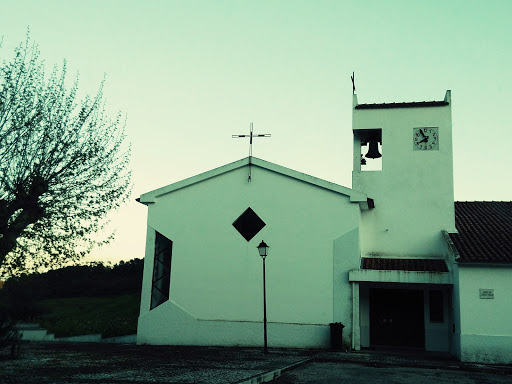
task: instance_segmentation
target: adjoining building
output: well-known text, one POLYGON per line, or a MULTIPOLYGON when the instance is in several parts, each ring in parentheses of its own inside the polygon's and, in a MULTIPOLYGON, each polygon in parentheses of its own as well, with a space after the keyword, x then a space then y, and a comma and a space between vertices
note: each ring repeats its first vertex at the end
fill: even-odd
POLYGON ((466 361, 512 363, 512 287, 507 283, 512 277, 512 203, 454 203, 451 107, 451 94, 448 90, 443 101, 375 104, 359 104, 354 94, 352 130, 354 139, 352 188, 343 187, 251 156, 210 171, 141 195, 139 201, 149 207, 144 275, 137 343, 188 345, 261 345, 263 312, 261 261, 256 248, 263 239, 270 247, 266 276, 268 320, 268 342, 270 347, 324 348, 330 345, 330 323, 343 323, 343 347, 355 350, 380 346, 404 347, 449 352, 466 361))

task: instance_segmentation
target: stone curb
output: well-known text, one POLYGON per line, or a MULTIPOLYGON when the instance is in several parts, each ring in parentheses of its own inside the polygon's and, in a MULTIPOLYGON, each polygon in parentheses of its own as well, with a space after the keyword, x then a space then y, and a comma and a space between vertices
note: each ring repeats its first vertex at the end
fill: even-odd
POLYGON ((255 384, 264 383, 275 379, 282 375, 283 372, 293 369, 297 367, 308 363, 314 360, 314 357, 310 358, 307 358, 300 361, 292 364, 285 367, 265 372, 240 381, 235 382, 234 384, 255 384))

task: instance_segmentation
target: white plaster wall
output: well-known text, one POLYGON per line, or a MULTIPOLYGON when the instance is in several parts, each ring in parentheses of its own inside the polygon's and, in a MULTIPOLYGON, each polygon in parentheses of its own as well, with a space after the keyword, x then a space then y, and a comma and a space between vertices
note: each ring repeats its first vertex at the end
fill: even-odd
POLYGON ((451 113, 451 105, 443 107, 402 108, 359 110, 353 109, 353 130, 378 128, 382 129, 383 152, 382 163, 382 171, 359 171, 360 152, 354 147, 353 189, 364 192, 375 201, 375 209, 362 212, 361 220, 361 246, 363 256, 428 257, 443 254, 443 242, 441 230, 454 231, 453 175, 451 113), (439 127, 439 150, 421 151, 413 150, 413 127, 439 127))
MULTIPOLYGON (((143 273, 143 278, 141 294, 140 313, 141 314, 148 312, 150 307, 151 300, 152 278, 154 262, 154 250, 156 234, 154 229, 148 225, 147 228, 145 254, 143 273)), ((148 212, 148 222, 149 220, 149 210, 148 212)))
MULTIPOLYGON (((348 197, 253 165, 251 183, 247 182, 247 167, 235 170, 157 198, 156 203, 149 205, 147 242, 142 299, 138 333, 138 343, 176 343, 178 335, 172 320, 176 307, 188 314, 177 318, 178 322, 201 324, 199 328, 187 334, 191 337, 178 336, 182 344, 227 345, 223 343, 246 345, 259 345, 262 332, 263 297, 262 292, 262 261, 256 248, 262 239, 271 247, 266 261, 267 293, 267 316, 269 323, 269 341, 279 339, 278 335, 270 335, 272 329, 279 329, 280 334, 302 334, 306 341, 310 331, 316 341, 305 343, 311 346, 328 343, 328 324, 333 321, 333 257, 335 240, 358 226, 360 210, 358 204, 350 203, 348 197), (155 229, 173 241, 170 295, 171 301, 149 311, 155 229), (267 225, 248 243, 231 225, 249 206, 265 221, 267 225), (211 323, 231 334, 208 341, 203 332, 211 333, 211 323), (305 332, 304 327, 293 324, 306 324, 312 328, 305 332), (250 336, 254 327, 256 337, 250 336)), ((349 253, 352 262, 359 263, 359 242, 353 239, 340 248, 339 258, 349 253)), ((288 346, 298 346, 297 337, 290 337, 288 346)), ((347 280, 341 279, 337 284, 346 284, 346 291, 351 290, 347 280)), ((346 304, 347 294, 343 293, 342 301, 346 304)), ((350 316, 337 316, 349 320, 350 316)))
POLYGON ((460 331, 461 322, 460 303, 460 299, 459 270, 458 265, 453 259, 452 264, 452 270, 454 282, 453 283, 452 299, 453 317, 453 322, 451 342, 450 353, 460 359, 461 359, 460 331))
MULTIPOLYGON (((217 346, 263 346, 264 342, 263 322, 250 321, 198 320, 168 300, 150 313, 140 317, 137 339, 137 344, 157 344, 217 346)), ((329 325, 319 325, 280 323, 268 322, 267 327, 269 347, 324 348, 330 344, 329 325)))
POLYGON ((356 348, 359 343, 358 339, 352 340, 353 328, 359 323, 353 324, 353 311, 359 312, 358 294, 356 297, 356 303, 353 302, 354 298, 353 293, 352 286, 349 281, 349 270, 360 267, 359 244, 359 228, 356 227, 339 237, 334 243, 333 274, 333 322, 340 322, 345 325, 343 332, 343 344, 346 349, 356 348))
POLYGON ((459 265, 458 271, 459 279, 460 311, 460 357, 462 361, 471 361, 487 363, 501 363, 508 364, 512 363, 512 284, 512 267, 480 267, 459 265), (494 289, 494 299, 480 299, 479 289, 494 289))

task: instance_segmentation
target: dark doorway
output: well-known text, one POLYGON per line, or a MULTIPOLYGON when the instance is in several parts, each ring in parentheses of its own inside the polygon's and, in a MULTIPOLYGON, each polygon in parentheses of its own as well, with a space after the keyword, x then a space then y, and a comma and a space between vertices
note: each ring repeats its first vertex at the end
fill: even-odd
POLYGON ((419 290, 393 289, 384 289, 372 288, 369 290, 370 308, 370 343, 373 347, 374 345, 424 348, 425 344, 424 315, 424 302, 423 291, 419 290))

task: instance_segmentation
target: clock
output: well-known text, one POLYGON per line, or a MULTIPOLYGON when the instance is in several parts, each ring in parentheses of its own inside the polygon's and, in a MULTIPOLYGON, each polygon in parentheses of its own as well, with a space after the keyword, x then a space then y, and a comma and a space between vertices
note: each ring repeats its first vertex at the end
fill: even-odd
POLYGON ((420 128, 413 128, 413 150, 438 150, 439 146, 438 127, 422 127, 420 128))

